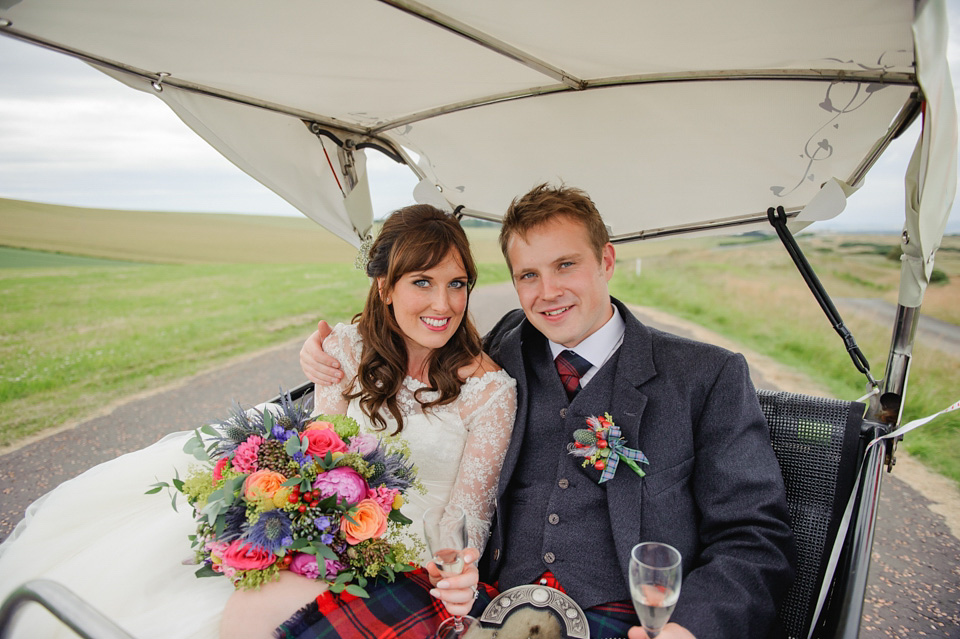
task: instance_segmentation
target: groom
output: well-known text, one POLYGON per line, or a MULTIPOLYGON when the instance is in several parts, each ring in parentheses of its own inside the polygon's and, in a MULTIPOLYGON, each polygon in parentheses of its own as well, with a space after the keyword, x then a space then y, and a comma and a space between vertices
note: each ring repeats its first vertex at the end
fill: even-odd
MULTIPOLYGON (((591 198, 578 189, 541 185, 513 202, 504 218, 499 239, 523 310, 509 312, 486 337, 486 350, 518 383, 518 413, 499 484, 496 517, 480 568, 439 582, 433 593, 448 602, 468 602, 479 577, 502 590, 539 581, 565 590, 587 613, 593 637, 619 636, 637 620, 632 611, 627 577, 630 548, 641 541, 663 541, 675 546, 683 556, 683 583, 676 609, 659 637, 766 637, 772 632, 777 607, 791 583, 794 551, 781 475, 771 448, 767 427, 742 357, 719 348, 673 336, 641 325, 607 290, 615 265, 615 251, 591 198), (600 484, 601 470, 568 453, 574 430, 586 428, 586 417, 608 414, 621 431, 625 446, 644 452, 643 478, 622 462, 612 478, 600 484)), ((333 371, 320 367, 318 332, 305 343, 300 359, 309 378, 320 382, 333 371)), ((632 639, 647 636, 636 627, 629 632, 632 639)))

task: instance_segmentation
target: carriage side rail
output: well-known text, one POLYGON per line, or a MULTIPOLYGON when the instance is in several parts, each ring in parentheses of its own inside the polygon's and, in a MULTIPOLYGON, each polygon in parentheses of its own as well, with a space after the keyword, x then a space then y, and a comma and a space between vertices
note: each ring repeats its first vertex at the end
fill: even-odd
POLYGON ((12 592, 4 601, 0 610, 0 639, 7 637, 15 615, 27 603, 38 603, 84 639, 135 639, 131 635, 118 626, 63 585, 50 580, 38 579, 27 582, 12 592))

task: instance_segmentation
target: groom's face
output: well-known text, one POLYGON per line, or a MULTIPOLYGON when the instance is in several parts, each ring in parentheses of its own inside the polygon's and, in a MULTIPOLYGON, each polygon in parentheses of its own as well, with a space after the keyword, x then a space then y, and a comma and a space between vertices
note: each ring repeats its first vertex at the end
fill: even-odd
POLYGON ((604 245, 599 261, 588 239, 586 229, 582 223, 567 217, 558 217, 528 231, 525 238, 514 234, 508 241, 507 252, 512 269, 513 281, 523 310, 528 320, 550 340, 568 347, 574 347, 605 324, 613 313, 607 285, 614 272, 615 256, 613 244, 604 245))

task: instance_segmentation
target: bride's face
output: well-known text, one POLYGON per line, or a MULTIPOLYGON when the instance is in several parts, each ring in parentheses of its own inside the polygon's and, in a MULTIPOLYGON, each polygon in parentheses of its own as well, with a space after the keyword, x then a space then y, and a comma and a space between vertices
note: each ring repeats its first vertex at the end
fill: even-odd
POLYGON ((418 360, 427 356, 430 351, 442 347, 454 334, 462 321, 467 306, 468 292, 468 280, 466 271, 457 252, 452 249, 441 263, 430 269, 403 274, 392 289, 385 296, 384 301, 393 307, 394 316, 402 331, 411 360, 418 360))

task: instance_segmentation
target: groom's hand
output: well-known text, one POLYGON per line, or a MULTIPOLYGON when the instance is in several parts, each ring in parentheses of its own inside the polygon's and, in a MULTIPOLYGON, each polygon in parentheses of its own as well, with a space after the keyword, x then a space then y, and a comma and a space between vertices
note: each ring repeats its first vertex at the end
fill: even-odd
POLYGON ((303 372, 310 381, 320 385, 330 385, 339 383, 343 375, 340 369, 340 363, 334 358, 324 352, 323 347, 323 340, 332 333, 332 328, 322 319, 318 324, 318 330, 311 334, 304 344, 300 352, 300 361, 303 372))
MULTIPOLYGON (((675 623, 669 623, 664 626, 662 631, 657 635, 657 639, 696 639, 694 635, 685 628, 675 623)), ((637 626, 632 628, 628 632, 628 639, 649 639, 649 636, 642 627, 637 626)))
POLYGON ((468 615, 475 601, 479 579, 478 569, 475 565, 480 553, 475 549, 469 548, 464 550, 465 569, 461 574, 450 577, 442 577, 434 562, 429 562, 426 566, 431 582, 435 586, 429 593, 433 596, 441 600, 452 615, 468 615))

